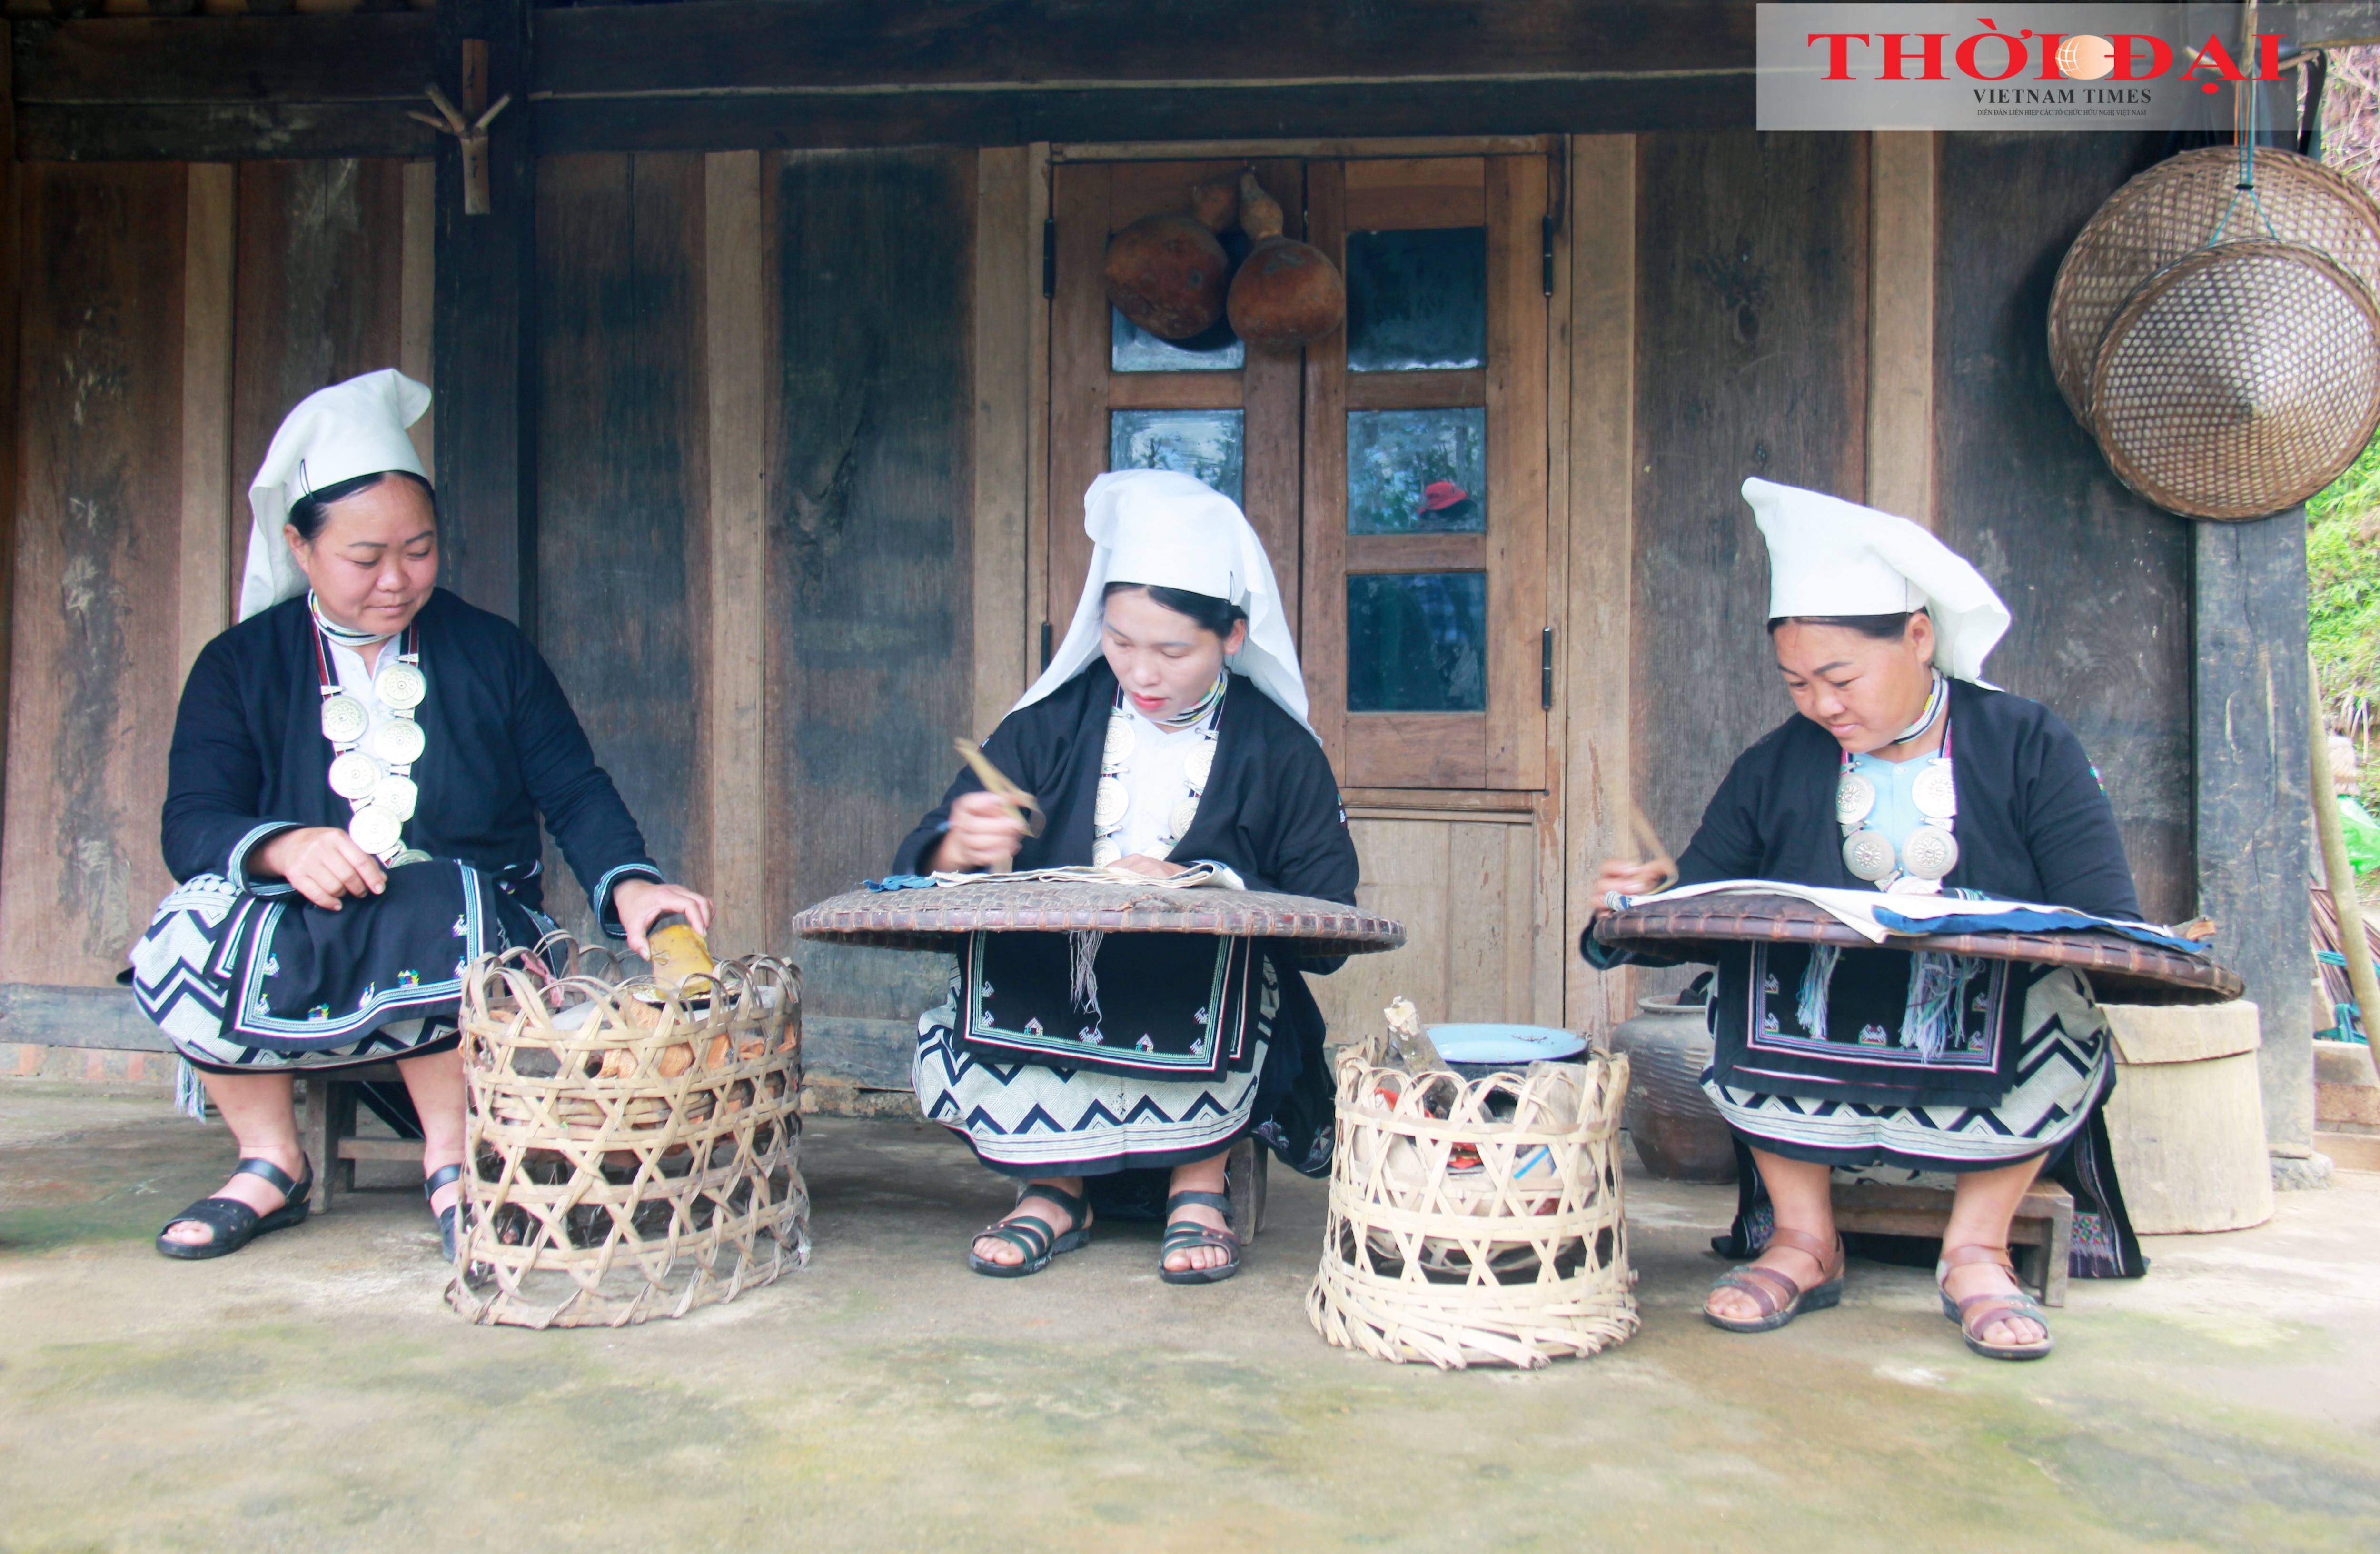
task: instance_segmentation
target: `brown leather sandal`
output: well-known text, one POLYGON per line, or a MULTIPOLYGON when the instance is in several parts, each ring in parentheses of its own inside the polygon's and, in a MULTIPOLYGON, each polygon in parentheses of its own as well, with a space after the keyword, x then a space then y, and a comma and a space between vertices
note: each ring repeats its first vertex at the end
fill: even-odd
POLYGON ((2055 1347, 2046 1317, 2036 1299, 2020 1288, 2011 1292, 1987 1292, 1955 1300, 1942 1285, 1951 1269, 1985 1262, 1998 1264, 2017 1282, 2016 1271, 2008 1247, 1971 1244, 1953 1248, 1945 1246, 1936 1272, 1945 1317, 1959 1325, 1966 1346, 1980 1356, 2009 1361, 2032 1360, 2046 1355, 2055 1347), (1984 1342, 1979 1335, 1993 1324, 2012 1317, 2033 1321, 2042 1329, 2043 1337, 2036 1342, 2025 1344, 1994 1344, 1984 1342))
POLYGON ((1763 1313, 1759 1317, 1748 1320, 1719 1317, 1706 1305, 1703 1314, 1710 1324, 1732 1332, 1757 1333, 1779 1329, 1804 1311, 1839 1306, 1843 1290, 1846 1256, 1840 1234, 1830 1247, 1812 1234, 1780 1227, 1772 1232, 1768 1244, 1803 1252, 1818 1264, 1822 1281, 1805 1288, 1773 1269, 1740 1264, 1715 1281, 1712 1290, 1733 1289, 1749 1294, 1763 1313))

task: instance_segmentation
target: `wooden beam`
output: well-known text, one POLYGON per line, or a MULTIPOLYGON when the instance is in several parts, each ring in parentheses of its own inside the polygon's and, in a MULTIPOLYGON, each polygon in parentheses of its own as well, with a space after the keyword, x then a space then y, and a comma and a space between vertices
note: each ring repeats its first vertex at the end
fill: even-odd
POLYGON ((976 450, 973 471, 974 731, 978 738, 989 735, 1034 672, 1017 626, 1026 609, 1026 538, 1031 448, 1029 419, 1034 314, 1047 309, 1039 294, 1040 231, 1030 224, 1032 167, 1028 147, 986 148, 978 156, 973 303, 976 450))
POLYGON ((1637 152, 1633 136, 1579 137, 1572 142, 1568 188, 1570 396, 1567 410, 1568 604, 1557 646, 1566 739, 1563 849, 1568 864, 1562 927, 1564 1026, 1601 1036, 1633 1014, 1633 976, 1594 973, 1576 953, 1592 905, 1588 887, 1600 862, 1630 846, 1627 815, 1610 812, 1614 783, 1624 790, 1633 770, 1631 695, 1634 411, 1637 152))
POLYGON ((189 166, 185 237, 182 348, 181 462, 177 686, 205 644, 228 625, 233 597, 231 558, 235 546, 231 431, 237 169, 228 164, 194 164, 189 166))
MULTIPOLYGON (((403 197, 399 370, 434 389, 435 234, 435 163, 425 159, 408 163, 404 170, 403 197)), ((436 400, 431 408, 408 431, 434 486, 437 477, 435 439, 436 400)))
POLYGON ((1932 131, 1875 132, 1870 164, 1870 305, 1866 504, 1934 527, 1934 424, 1937 135, 1932 131))
POLYGON ((2308 890, 2311 816, 2304 514, 2296 508, 2258 521, 2194 524, 2192 623, 2195 639, 2195 819, 2200 912, 2219 924, 2214 953, 2242 977, 2262 1019, 2259 1053, 2268 1142, 2276 1155, 2302 1155, 2311 1148, 2313 1127, 2313 962, 2308 890))
POLYGON ((19 374, 22 314, 19 228, 21 209, 20 177, 15 156, 17 127, 13 97, 5 88, 14 61, 0 62, 0 789, 4 791, 12 705, 10 680, 14 653, 16 552, 19 543, 19 515, 27 502, 20 483, 24 426, 20 417, 19 374))
MULTIPOLYGON (((434 255, 433 360, 441 396, 439 449, 443 526, 441 580, 473 603, 513 618, 535 637, 535 472, 531 447, 534 367, 528 324, 534 270, 534 166, 530 126, 508 115, 494 123, 491 153, 492 213, 466 215, 462 161, 457 140, 442 135, 437 147, 434 255)), ((452 0, 440 10, 438 77, 451 99, 463 104, 462 46, 467 39, 484 39, 488 48, 487 100, 525 88, 530 65, 527 0, 452 0)))
POLYGON ((709 758, 710 835, 709 887, 719 911, 711 940, 726 953, 748 953, 768 947, 764 844, 766 756, 764 654, 766 640, 768 450, 760 156, 757 152, 710 154, 705 160, 705 299, 709 417, 710 601, 709 758))

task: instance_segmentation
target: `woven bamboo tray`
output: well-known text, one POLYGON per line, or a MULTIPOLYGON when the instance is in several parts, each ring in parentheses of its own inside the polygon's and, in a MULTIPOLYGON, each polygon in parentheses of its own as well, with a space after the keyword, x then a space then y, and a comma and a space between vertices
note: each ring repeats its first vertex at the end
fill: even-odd
POLYGON ((2106 930, 2030 933, 1978 931, 1894 937, 1878 946, 1815 904, 1799 898, 1755 892, 1728 892, 1642 905, 1607 916, 1596 925, 1596 938, 1604 944, 1674 958, 1706 961, 1711 941, 1755 941, 1833 944, 1847 947, 1945 952, 1965 956, 2072 966, 2089 973, 2095 996, 2104 1002, 2162 1004, 2213 1003, 2237 999, 2244 989, 2240 977, 2212 961, 2148 944, 2106 930))
POLYGON ((798 1169, 799 973, 764 955, 719 964, 714 979, 692 979, 664 995, 647 976, 615 981, 611 953, 552 936, 568 946, 565 976, 552 977, 539 954, 517 950, 475 962, 464 976, 460 1044, 468 1087, 466 1186, 472 1216, 447 1293, 450 1305, 477 1322, 533 1327, 624 1326, 731 1299, 807 1263, 808 1200, 798 1169))
POLYGON ((795 915, 792 926, 803 937, 900 949, 954 952, 962 936, 980 931, 1067 931, 1193 933, 1281 940, 1283 952, 1309 959, 1395 950, 1405 942, 1403 925, 1332 901, 1271 892, 1121 884, 990 880, 939 889, 848 892, 819 902, 795 915))
POLYGON ((1536 1369, 1560 1357, 1587 1355, 1627 1339, 1639 1326, 1628 1258, 1617 1143, 1628 1077, 1628 1058, 1597 1055, 1470 1081, 1450 1072, 1415 1075, 1384 1065, 1385 1046, 1378 1034, 1338 1057, 1335 1144, 1323 1256, 1305 1309, 1325 1341, 1396 1363, 1427 1362, 1447 1370, 1485 1364, 1536 1369), (1499 1099, 1512 1109, 1503 1118, 1490 1113, 1499 1099))
POLYGON ((2276 237, 2318 249, 2380 294, 2380 204, 2356 182, 2309 158, 2268 147, 2254 152, 2255 201, 2236 191, 2238 154, 2232 147, 2208 147, 2163 160, 2125 184, 2092 216, 2062 261, 2053 286, 2048 321, 2050 356, 2058 388, 2076 415, 2088 427, 2094 420, 2093 376, 2101 344, 2119 313, 2151 276, 2211 241, 2229 211, 2226 239, 2276 237))

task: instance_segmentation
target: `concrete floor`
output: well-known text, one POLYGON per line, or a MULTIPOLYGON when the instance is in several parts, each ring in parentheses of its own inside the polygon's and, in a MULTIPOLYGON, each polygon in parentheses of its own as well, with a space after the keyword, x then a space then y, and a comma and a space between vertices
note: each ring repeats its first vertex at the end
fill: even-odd
POLYGON ((1759 1339, 1717 1333, 1694 1316, 1732 1191, 1632 1180, 1630 1208, 1645 1329, 1618 1351, 1532 1374, 1391 1366, 1324 1346, 1304 1319, 1325 1189, 1276 1171, 1271 1223, 1235 1282, 1185 1291, 1155 1280, 1153 1227, 1120 1227, 1028 1281, 975 1278, 960 1257, 966 1234, 1003 1208, 1005 1190, 941 1135, 908 1123, 817 1123, 803 1159, 817 1205, 812 1268, 726 1307, 626 1331, 531 1332, 469 1328, 443 1309, 433 1231, 415 1190, 358 1193, 329 1216, 218 1262, 166 1263, 147 1244, 166 1214, 216 1184, 229 1159, 225 1135, 171 1116, 159 1099, 30 1080, 0 1087, 0 1549, 202 1548, 1244 1548, 2316 1549, 2380 1548, 2380 1176, 2346 1174, 2333 1192, 2283 1196, 2275 1222, 2246 1233, 2154 1241, 2146 1281, 2077 1285, 2046 1363, 1996 1366, 1965 1354, 1920 1270, 1854 1262, 1846 1306, 1759 1339))

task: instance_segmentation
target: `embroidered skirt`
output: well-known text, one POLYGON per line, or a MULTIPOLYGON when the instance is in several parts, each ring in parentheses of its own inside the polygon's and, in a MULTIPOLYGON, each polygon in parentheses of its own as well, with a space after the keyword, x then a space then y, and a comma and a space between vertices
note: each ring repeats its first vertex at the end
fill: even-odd
POLYGON ((194 876, 164 899, 132 956, 136 1002, 193 1065, 210 1071, 284 1072, 329 1068, 406 1057, 453 1038, 463 968, 481 954, 533 943, 552 926, 471 865, 437 860, 390 870, 382 895, 346 901, 338 912, 327 912, 293 894, 261 895, 241 891, 218 875, 194 876))
POLYGON ((1170 1078, 1002 1057, 966 1041, 965 1010, 975 994, 965 968, 953 975, 948 1002, 920 1016, 913 1077, 922 1113, 964 1136, 985 1163, 1007 1174, 1025 1176, 1094 1176, 1143 1168, 1164 1169, 1210 1157, 1256 1128, 1276 1089, 1275 1026, 1283 1003, 1280 975, 1269 955, 1255 955, 1239 1061, 1197 1077, 1170 1078))

